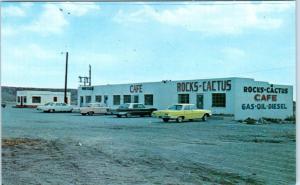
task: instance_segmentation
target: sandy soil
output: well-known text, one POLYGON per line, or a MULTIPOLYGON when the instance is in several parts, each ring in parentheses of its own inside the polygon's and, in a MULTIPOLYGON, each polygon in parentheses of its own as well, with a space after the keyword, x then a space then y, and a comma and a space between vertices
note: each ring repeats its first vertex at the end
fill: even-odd
POLYGON ((295 124, 246 125, 233 121, 215 120, 211 119, 206 122, 199 121, 179 123, 170 123, 166 124, 157 119, 151 118, 117 118, 110 116, 81 116, 77 113, 40 113, 33 109, 14 109, 9 107, 2 110, 2 181, 4 185, 15 184, 106 184, 221 184, 295 184, 295 124))

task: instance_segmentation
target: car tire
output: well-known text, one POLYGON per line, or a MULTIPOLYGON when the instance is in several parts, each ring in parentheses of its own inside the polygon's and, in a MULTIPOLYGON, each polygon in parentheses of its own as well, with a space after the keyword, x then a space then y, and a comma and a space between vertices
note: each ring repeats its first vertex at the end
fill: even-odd
POLYGON ((178 123, 184 122, 183 121, 183 116, 182 118, 181 116, 177 118, 176 121, 178 123))
POLYGON ((115 115, 119 118, 121 118, 121 115, 115 115))
POLYGON ((90 116, 93 116, 94 112, 92 111, 88 112, 89 117, 90 116))
POLYGON ((204 122, 207 121, 207 116, 208 118, 207 114, 204 114, 202 118, 202 122, 203 120, 204 122))
POLYGON ((87 114, 85 113, 81 113, 81 115, 85 116, 87 114))
POLYGON ((163 118, 163 122, 168 122, 169 120, 169 118, 163 118))
POLYGON ((56 110, 53 109, 50 109, 49 112, 52 113, 56 110))

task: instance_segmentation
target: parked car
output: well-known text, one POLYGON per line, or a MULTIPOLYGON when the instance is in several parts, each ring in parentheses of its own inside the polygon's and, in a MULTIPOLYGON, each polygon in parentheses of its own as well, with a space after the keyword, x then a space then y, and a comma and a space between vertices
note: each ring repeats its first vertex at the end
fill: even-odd
POLYGON ((161 118, 164 122, 168 122, 170 120, 176 120, 177 122, 181 122, 185 120, 188 120, 201 119, 204 121, 206 121, 208 117, 210 117, 212 114, 210 110, 199 109, 198 110, 194 104, 176 104, 171 106, 166 110, 162 110, 153 112, 152 115, 154 117, 161 118))
POLYGON ((91 115, 89 116, 96 114, 106 114, 110 113, 110 108, 103 104, 99 103, 90 103, 86 106, 88 107, 81 107, 80 110, 81 115, 91 115))
POLYGON ((2 102, 1 105, 2 108, 5 108, 6 107, 6 103, 2 102))
POLYGON ((154 108, 146 108, 143 104, 139 103, 126 103, 124 104, 119 106, 119 108, 112 113, 118 117, 122 117, 122 116, 126 117, 131 116, 151 116, 152 112, 158 110, 154 108))
POLYGON ((72 112, 73 108, 74 107, 65 103, 61 103, 49 102, 44 105, 36 107, 38 108, 36 109, 44 112, 72 112))

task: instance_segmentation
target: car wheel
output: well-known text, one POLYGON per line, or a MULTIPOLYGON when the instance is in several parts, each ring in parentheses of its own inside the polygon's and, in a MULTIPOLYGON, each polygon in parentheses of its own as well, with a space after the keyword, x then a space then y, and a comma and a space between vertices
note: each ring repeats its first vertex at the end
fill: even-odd
POLYGON ((179 117, 175 120, 179 123, 181 123, 183 121, 183 117, 179 117))
POLYGON ((52 113, 54 112, 54 109, 50 109, 49 112, 52 113))
POLYGON ((89 116, 93 116, 94 112, 91 111, 89 112, 88 113, 89 116))
POLYGON ((117 115, 118 118, 121 118, 121 115, 117 115))
POLYGON ((165 122, 168 122, 170 120, 167 118, 163 118, 164 123, 165 122))
POLYGON ((204 114, 202 118, 202 121, 206 121, 207 119, 207 114, 204 114))
POLYGON ((81 113, 81 115, 85 116, 87 114, 85 113, 81 113))

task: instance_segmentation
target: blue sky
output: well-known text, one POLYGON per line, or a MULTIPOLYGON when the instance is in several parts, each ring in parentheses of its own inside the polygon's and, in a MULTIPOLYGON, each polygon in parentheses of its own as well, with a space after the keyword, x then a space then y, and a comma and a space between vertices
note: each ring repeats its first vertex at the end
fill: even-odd
POLYGON ((64 88, 65 55, 60 53, 69 50, 69 76, 68 87, 78 88, 78 75, 88 75, 88 64, 92 64, 92 85, 157 81, 228 77, 248 77, 273 83, 295 85, 295 2, 228 2, 190 3, 106 3, 2 3, 1 22, 1 80, 2 85, 29 87, 47 87, 64 88))

